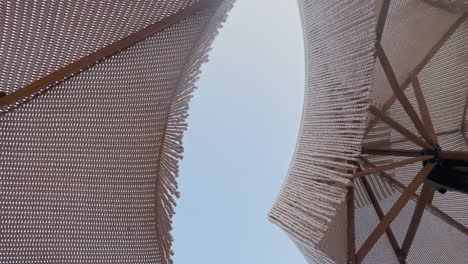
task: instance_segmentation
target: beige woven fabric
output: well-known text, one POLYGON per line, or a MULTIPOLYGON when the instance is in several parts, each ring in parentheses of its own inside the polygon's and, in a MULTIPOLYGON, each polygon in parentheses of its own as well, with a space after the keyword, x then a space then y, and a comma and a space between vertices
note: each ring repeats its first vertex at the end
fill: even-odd
POLYGON ((50 0, 45 2, 29 1, 1 1, 1 20, 0 59, 3 63, 0 73, 0 87, 8 92, 13 91, 51 72, 75 61, 101 48, 125 37, 190 5, 194 0, 155 0, 117 1, 108 0, 100 1, 54 1, 50 0))
MULTIPOLYGON (((439 144, 446 150, 468 150, 468 146, 461 133, 461 126, 463 122, 463 111, 467 102, 468 84, 468 52, 467 48, 468 36, 468 22, 465 20, 418 75, 429 109, 436 132, 443 133, 439 138, 439 144)), ((400 83, 403 83, 409 74, 423 58, 427 52, 434 44, 456 21, 462 15, 458 13, 450 13, 440 8, 416 1, 404 1, 401 5, 394 4, 390 5, 389 15, 387 21, 388 25, 383 37, 383 44, 387 47, 391 47, 395 36, 402 36, 401 29, 392 30, 395 25, 403 24, 401 17, 412 10, 417 10, 420 15, 406 16, 409 20, 404 32, 415 44, 399 45, 392 49, 388 48, 390 54, 395 53, 390 58, 393 67, 398 75, 400 83), (399 51, 406 56, 398 56, 399 51), (406 68, 409 64, 414 66, 406 68)), ((468 227, 468 196, 455 192, 449 192, 443 195, 437 194, 434 200, 434 204, 459 222, 468 227)), ((402 136, 382 123, 371 130, 365 142, 396 142, 389 145, 394 148, 411 149, 418 148, 412 143, 407 141, 401 142, 402 136)), ((392 118, 415 133, 418 134, 406 113, 399 103, 395 102, 388 111, 392 118)), ((409 183, 414 176, 421 168, 421 163, 393 170, 394 177, 405 184, 409 183)), ((395 191, 384 182, 376 180, 373 187, 382 199, 395 191)), ((380 90, 389 85, 380 69, 376 68, 377 76, 383 76, 375 81, 374 87, 373 93, 381 95, 380 90)), ((416 109, 417 103, 411 83, 404 92, 416 109)), ((390 99, 391 93, 387 97, 380 96, 371 97, 371 103, 378 106, 382 105, 390 99)), ((388 163, 382 160, 374 163, 388 163)), ((375 157, 368 157, 372 160, 379 159, 375 157)), ((375 175, 373 179, 382 179, 375 175)), ((401 41, 397 43, 405 43, 408 41, 401 41)), ((388 86, 386 91, 392 91, 388 86)), ((396 161, 400 159, 392 159, 396 161)))
MULTIPOLYGON (((407 263, 425 264, 430 263, 453 264, 466 263, 468 259, 468 239, 465 234, 460 232, 427 210, 423 216, 417 235, 413 243, 407 259, 407 263)), ((356 246, 360 247, 380 221, 379 220, 372 205, 356 209, 356 246)), ((375 263, 399 263, 397 258, 386 235, 383 235, 362 263, 374 264, 375 263)), ((403 243, 414 209, 416 202, 410 201, 390 226, 399 244, 403 243)), ((398 192, 387 198, 380 200, 381 206, 385 213, 389 210, 401 193, 398 192)))
POLYGON ((270 220, 288 232, 310 263, 331 263, 333 259, 345 259, 346 247, 341 241, 346 241, 346 232, 336 232, 330 226, 346 231, 346 213, 343 205, 354 166, 347 162, 357 161, 366 124, 368 100, 368 93, 372 83, 374 66, 375 28, 374 5, 372 1, 346 1, 300 0, 299 5, 303 24, 306 61, 306 87, 302 123, 296 149, 289 173, 278 197, 269 215, 270 220), (325 239, 333 235, 331 244, 325 239))
MULTIPOLYGON (((233 1, 218 1, 206 10, 182 21, 76 75, 23 104, 0 115, 0 229, 0 263, 171 263, 171 223, 177 192, 177 165, 183 150, 181 145, 187 108, 201 64, 207 60, 206 53, 233 1)), ((0 51, 0 89, 10 93, 30 82, 143 28, 189 5, 193 1, 80 1, 3 1, 0 5, 1 36, 0 51)))
MULTIPOLYGON (((366 111, 370 104, 386 111, 393 118, 418 134, 402 107, 393 99, 393 93, 379 60, 375 60, 375 46, 376 18, 382 1, 345 1, 299 0, 299 5, 302 15, 306 53, 306 82, 303 116, 295 154, 286 180, 269 216, 270 220, 286 231, 310 263, 347 263, 347 227, 345 198, 353 166, 349 164, 357 160, 362 144, 389 144, 396 148, 420 149, 411 143, 401 142, 402 136, 381 122, 367 131, 373 117, 366 111)), ((382 45, 400 83, 405 83, 412 72, 416 70, 435 44, 459 20, 467 5, 466 1, 451 1, 391 0, 382 38, 382 45)), ((468 21, 464 21, 418 75, 437 132, 447 132, 438 138, 444 150, 467 150, 468 146, 460 131, 468 90, 468 21)), ((426 211, 406 263, 467 263, 468 236, 441 220, 436 212, 426 211)), ((360 180, 355 183, 356 246, 357 250, 377 225, 378 219, 360 180)), ((448 191, 445 195, 437 194, 432 204, 468 228, 468 195, 448 191)), ((385 213, 401 193, 399 189, 391 185, 379 175, 366 176, 385 213)), ((364 263, 399 263, 385 233, 365 259, 364 263)), ((391 226, 401 247, 416 202, 411 201, 391 226)), ((398 180, 407 185, 421 168, 420 163, 388 172, 398 180)), ((381 156, 367 156, 375 165, 387 164, 399 160, 381 156)), ((417 110, 417 104, 411 85, 404 91, 417 110)))
POLYGON ((423 0, 433 5, 446 10, 453 13, 460 13, 468 11, 468 1, 464 0, 423 0))

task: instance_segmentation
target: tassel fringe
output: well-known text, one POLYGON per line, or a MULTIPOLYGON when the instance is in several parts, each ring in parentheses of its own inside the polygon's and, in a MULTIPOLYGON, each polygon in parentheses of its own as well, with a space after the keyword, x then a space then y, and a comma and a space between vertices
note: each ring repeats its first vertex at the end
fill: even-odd
POLYGON ((232 8, 235 0, 228 0, 222 2, 217 9, 205 28, 198 43, 196 44, 183 72, 175 92, 175 96, 169 111, 165 136, 163 142, 158 174, 157 193, 159 194, 157 207, 158 209, 157 230, 159 234, 162 254, 164 259, 164 263, 173 264, 172 257, 174 253, 172 250, 172 244, 173 238, 171 233, 172 227, 172 218, 175 213, 176 200, 180 195, 178 191, 177 180, 179 169, 179 162, 183 157, 183 149, 182 144, 184 133, 187 129, 187 121, 189 104, 193 96, 193 92, 197 88, 196 83, 198 81, 201 67, 204 63, 208 62, 208 54, 211 49, 211 45, 222 27, 227 18, 227 14, 232 8))

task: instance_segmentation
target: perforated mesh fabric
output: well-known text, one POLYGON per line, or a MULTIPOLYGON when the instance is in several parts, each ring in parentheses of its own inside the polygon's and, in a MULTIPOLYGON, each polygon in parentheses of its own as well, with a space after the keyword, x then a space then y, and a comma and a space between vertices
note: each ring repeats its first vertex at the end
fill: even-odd
POLYGON ((1 9, 0 16, 0 60, 3 64, 0 68, 0 87, 2 91, 12 92, 53 71, 71 63, 103 47, 121 39, 192 4, 194 0, 152 0, 116 1, 112 0, 94 1, 90 0, 70 1, 46 0, 48 1, 2 1, 0 5, 1 9))
POLYGON ((433 5, 444 9, 450 12, 457 13, 462 13, 468 11, 468 1, 464 0, 423 0, 433 5))
MULTIPOLYGON (((427 210, 420 224, 419 229, 412 245, 407 258, 407 263, 415 263, 419 264, 434 263, 450 264, 453 263, 465 263, 468 259, 468 252, 466 249, 468 245, 468 240, 465 234, 460 232, 427 210)), ((356 209, 356 228, 357 232, 356 241, 358 249, 362 245, 367 238, 380 221, 372 205, 356 209)), ((388 238, 385 234, 379 240, 362 263, 400 263, 393 250, 388 238)), ((391 225, 391 229, 400 245, 402 245, 407 232, 410 221, 413 214, 416 203, 411 199, 391 225)), ((386 213, 396 201, 402 192, 398 192, 380 201, 382 209, 386 213)))
MULTIPOLYGON (((226 13, 232 5, 232 1, 217 1, 206 9, 105 60, 56 86, 18 107, 0 115, 0 165, 0 263, 171 263, 171 219, 177 194, 177 165, 182 153, 181 141, 186 125, 185 120, 187 108, 201 64, 206 61, 206 53, 226 13)), ((3 30, 0 58, 6 62, 1 70, 1 85, 10 92, 51 71, 125 36, 186 6, 191 1, 136 1, 100 2, 86 1, 62 2, 49 1, 45 4, 37 2, 28 3, 2 2, 2 20, 9 23, 3 30)))
MULTIPOLYGON (((348 1, 338 2, 314 0, 299 0, 299 5, 302 15, 306 52, 306 86, 303 117, 295 154, 285 183, 270 213, 270 219, 290 235, 309 263, 348 263, 346 197, 348 180, 354 168, 349 162, 358 162, 362 145, 402 149, 421 149, 381 122, 374 125, 372 116, 361 112, 372 105, 384 111, 415 134, 419 134, 404 110, 396 100, 380 61, 370 59, 375 57, 375 35, 377 27, 375 19, 379 12, 378 7, 383 1, 348 1)), ((440 132, 439 141, 444 150, 468 150, 468 146, 462 134, 463 112, 467 102, 468 72, 468 56, 466 45, 468 38, 468 23, 463 14, 466 2, 460 1, 441 1, 391 0, 381 43, 399 82, 415 109, 418 108, 409 75, 417 72, 434 123, 436 132, 440 132), (456 24, 456 29, 433 56, 428 56, 437 44, 456 24)), ((436 194, 431 207, 427 206, 406 263, 467 263, 466 251, 468 240, 465 229, 448 223, 442 212, 468 228, 468 195, 450 191, 445 194, 436 194)), ((354 187, 355 193, 356 249, 358 250, 380 221, 360 180, 356 180, 354 187)), ((401 194, 400 186, 392 185, 379 175, 368 175, 367 179, 385 214, 401 194)), ((400 263, 385 233, 364 259, 363 263, 400 263)), ((415 200, 411 200, 391 226, 401 248, 414 210, 415 200)), ((421 168, 421 164, 415 164, 387 172, 405 186, 409 184, 421 168)), ((375 165, 388 164, 402 159, 384 156, 363 155, 375 165)))
MULTIPOLYGON (((467 100, 468 86, 468 56, 466 45, 468 38, 468 22, 465 20, 444 44, 418 75, 434 126, 435 131, 440 134, 439 143, 444 150, 455 150, 464 151, 468 150, 468 146, 463 137, 461 129, 463 121, 463 112, 467 100)), ((392 61, 392 67, 400 74, 399 82, 403 83, 414 67, 405 70, 400 57, 405 57, 406 61, 414 61, 413 65, 417 65, 425 55, 419 55, 421 47, 436 42, 462 15, 447 12, 441 9, 424 3, 414 3, 410 1, 398 5, 394 3, 390 5, 389 16, 387 20, 388 26, 383 39, 384 43, 389 43, 393 41, 392 35, 401 35, 400 31, 391 29, 394 23, 401 23, 400 15, 417 8, 426 16, 412 16, 411 28, 406 28, 408 37, 419 32, 426 32, 427 37, 420 36, 422 45, 412 45, 404 51, 405 56, 397 56, 395 51, 392 61), (444 31, 438 31, 445 24, 444 31), (414 58, 408 54, 416 54, 414 58)), ((443 195, 437 193, 432 203, 468 228, 468 196, 457 192, 449 192, 443 195)), ((414 143, 406 141, 398 132, 381 123, 370 131, 364 143, 380 142, 397 149, 418 149, 414 143)), ((399 123, 414 133, 419 134, 399 102, 391 98, 391 94, 382 101, 374 97, 371 103, 378 105, 382 102, 387 105, 391 105, 387 113, 399 123)), ((421 164, 416 164, 397 169, 391 172, 396 179, 407 185, 421 168, 421 164)), ((377 183, 373 185, 374 192, 379 194, 379 198, 384 198, 396 191, 378 176, 373 176, 377 183), (383 187, 388 191, 382 192, 383 187)), ((418 104, 414 93, 414 89, 410 83, 404 92, 416 109, 418 104)), ((390 160, 385 160, 381 157, 367 157, 378 164, 401 160, 397 158, 390 160)), ((377 83, 375 87, 383 87, 382 83, 377 83)), ((399 45, 401 50, 405 46, 399 45)), ((382 81, 385 77, 382 72, 382 81)), ((375 89, 373 93, 379 93, 375 89)))
MULTIPOLYGON (((466 39, 468 39, 468 23, 464 22, 422 71, 419 76, 436 132, 440 132, 439 143, 444 150, 453 150, 468 151, 468 146, 462 135, 461 126, 463 119, 463 111, 465 106, 468 83, 468 57, 466 51, 466 39)), ((468 244, 468 237, 458 230, 448 225, 430 211, 426 211, 424 214, 408 257, 408 263, 464 263, 468 261, 466 248, 468 244)), ((449 191, 444 194, 436 192, 432 204, 461 224, 468 228, 468 195, 459 192, 449 191)), ((371 141, 379 140, 396 143, 387 144, 393 148, 402 149, 413 149, 418 148, 412 143, 404 140, 400 134, 382 124, 371 131, 385 131, 371 141)), ((414 209, 414 200, 410 204, 395 221, 392 227, 401 245, 414 209)), ((392 170, 392 176, 407 186, 422 167, 419 163, 392 170)), ((417 133, 408 117, 400 104, 396 102, 387 112, 401 124, 417 133)), ((372 176, 380 180, 373 187, 374 192, 379 194, 382 203, 388 205, 389 197, 394 197, 401 193, 393 188, 393 192, 382 193, 378 186, 390 186, 387 182, 376 176, 372 176)), ((405 93, 413 105, 417 105, 413 87, 410 84, 405 93)), ((381 250, 373 249, 370 253, 377 259, 381 250)), ((374 263, 370 256, 366 263, 374 263)), ((390 161, 398 161, 402 158, 395 158, 390 161)), ((371 210, 373 206, 367 206, 367 210, 371 210)), ((369 158, 375 160, 375 156, 369 158)), ((369 201, 363 203, 368 205, 369 201)))

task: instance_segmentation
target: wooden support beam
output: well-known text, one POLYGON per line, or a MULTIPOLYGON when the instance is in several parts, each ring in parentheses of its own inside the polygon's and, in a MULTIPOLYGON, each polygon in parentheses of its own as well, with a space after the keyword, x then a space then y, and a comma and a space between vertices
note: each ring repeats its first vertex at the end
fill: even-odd
POLYGON ((427 203, 431 203, 434 196, 435 190, 430 183, 425 182, 423 185, 422 190, 415 209, 408 229, 402 247, 403 258, 406 259, 416 234, 425 209, 427 203))
POLYGON ((415 150, 395 149, 377 149, 363 148, 361 152, 363 154, 376 155, 389 156, 393 156, 414 157, 418 157, 423 156, 425 155, 423 151, 415 150))
POLYGON ((364 171, 359 171, 353 174, 353 177, 356 178, 362 177, 371 174, 375 174, 389 170, 408 165, 414 163, 432 159, 435 157, 431 155, 426 155, 420 157, 412 158, 403 160, 389 164, 375 167, 374 168, 370 168, 364 171))
POLYGON ((377 43, 380 43, 383 35, 385 24, 387 17, 389 9, 390 4, 391 0, 378 0, 380 1, 376 1, 376 5, 378 4, 380 5, 380 9, 378 13, 379 13, 377 21, 376 34, 377 35, 376 40, 377 43))
POLYGON ((420 146, 423 148, 431 148, 431 146, 416 135, 401 125, 400 124, 385 113, 380 111, 379 109, 374 106, 371 105, 369 109, 371 113, 375 116, 379 118, 388 125, 394 129, 402 135, 415 144, 420 146))
MULTIPOLYGON (((377 214, 380 220, 381 221, 382 221, 384 217, 384 213, 380 206, 380 205, 377 198, 374 193, 369 183, 365 177, 361 177, 363 178, 360 178, 366 191, 377 214)), ((400 248, 396 238, 393 232, 390 227, 385 231, 388 237, 388 238, 393 249, 401 264, 407 263, 406 262, 402 251, 400 248)))
POLYGON ((348 254, 348 264, 355 264, 355 254, 356 250, 355 241, 355 221, 354 190, 354 186, 348 186, 347 201, 347 229, 348 235, 347 233, 348 244, 347 242, 348 248, 347 250, 348 254))
MULTIPOLYGON (((383 142, 372 142, 363 144, 363 148, 369 148, 367 149, 376 148, 374 149, 380 148, 387 147, 391 145, 406 142, 410 140, 406 138, 399 138, 401 139, 396 139, 391 141, 383 142)), ((440 131, 442 132, 437 132, 436 135, 438 137, 449 135, 457 133, 462 133, 463 130, 459 129, 450 129, 452 130, 440 131)))
POLYGON ((12 104, 13 104, 42 90, 53 85, 63 82, 64 80, 81 72, 105 59, 114 55, 157 33, 199 12, 208 8, 214 4, 217 0, 199 0, 186 8, 155 23, 114 43, 107 46, 78 60, 47 75, 25 86, 10 94, 0 97, 0 108, 12 104))
POLYGON ((358 251, 356 255, 356 259, 357 263, 361 263, 362 261, 378 240, 397 216, 412 196, 423 181, 429 174, 433 168, 433 164, 429 163, 424 166, 424 167, 416 176, 408 186, 403 193, 385 216, 378 226, 374 230, 358 251))
POLYGON ((415 75, 416 76, 412 76, 412 84, 415 94, 422 119, 423 122, 425 127, 426 128, 428 133, 429 139, 428 143, 432 145, 434 144, 438 144, 438 141, 437 136, 435 132, 433 123, 431 119, 427 104, 423 93, 420 84, 418 77, 415 75))
POLYGON ((450 37, 466 19, 468 17, 468 13, 464 12, 466 13, 461 14, 460 16, 448 30, 440 38, 429 51, 419 64, 417 65, 410 75, 407 80, 405 80, 404 84, 407 84, 403 87, 407 87, 409 85, 411 76, 414 76, 419 74, 419 73, 426 65, 435 55, 450 37))
POLYGON ((420 119, 410 102, 400 87, 398 80, 388 59, 382 46, 378 44, 376 49, 378 57, 381 63, 383 69, 386 75, 390 85, 395 95, 408 115, 421 136, 427 141, 425 142, 430 142, 430 138, 429 138, 427 130, 420 119))

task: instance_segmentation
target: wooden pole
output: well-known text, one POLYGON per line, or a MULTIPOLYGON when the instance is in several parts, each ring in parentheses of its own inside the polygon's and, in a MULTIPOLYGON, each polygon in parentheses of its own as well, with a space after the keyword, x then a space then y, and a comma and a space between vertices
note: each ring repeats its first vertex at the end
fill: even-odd
POLYGON ((467 161, 468 163, 468 152, 464 151, 443 151, 440 153, 440 157, 444 159, 451 159, 467 161))

